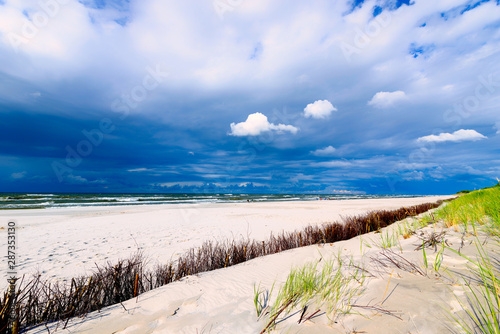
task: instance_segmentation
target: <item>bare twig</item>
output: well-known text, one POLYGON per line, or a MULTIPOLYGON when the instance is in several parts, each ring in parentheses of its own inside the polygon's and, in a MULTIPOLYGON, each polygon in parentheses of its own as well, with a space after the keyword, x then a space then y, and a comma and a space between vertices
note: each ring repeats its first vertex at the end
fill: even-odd
POLYGON ((259 333, 262 334, 275 322, 275 321, 280 314, 292 303, 293 303, 294 298, 293 297, 289 299, 289 300, 276 314, 269 322, 265 328, 259 333))
POLYGON ((371 305, 351 305, 351 307, 356 308, 368 309, 373 310, 377 312, 392 316, 393 316, 399 319, 399 320, 403 320, 403 319, 394 313, 398 311, 391 311, 375 305, 369 306, 371 305))

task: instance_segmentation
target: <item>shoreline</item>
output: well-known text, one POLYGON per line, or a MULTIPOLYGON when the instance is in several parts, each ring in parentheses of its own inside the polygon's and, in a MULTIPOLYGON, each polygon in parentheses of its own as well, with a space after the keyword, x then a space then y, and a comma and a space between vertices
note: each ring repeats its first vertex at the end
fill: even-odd
POLYGON ((158 205, 199 204, 230 204, 252 202, 266 203, 269 202, 304 202, 323 200, 336 200, 410 198, 440 196, 442 195, 356 195, 334 194, 213 194, 94 194, 56 194, 52 193, 42 194, 18 193, 17 196, 7 196, 16 194, 10 193, 0 193, 0 212, 12 210, 40 210, 56 208, 70 208, 120 207, 158 205))
MULTIPOLYGON (((143 251, 152 264, 166 262, 183 254, 188 250, 210 240, 218 241, 247 239, 264 240, 272 233, 291 232, 306 226, 338 221, 343 217, 362 214, 372 210, 391 209, 449 198, 455 196, 436 196, 392 199, 360 199, 336 201, 300 201, 233 203, 218 203, 130 206, 63 208, 46 209, 42 211, 32 210, 0 211, 0 216, 4 221, 11 220, 15 221, 18 228, 18 273, 29 275, 38 271, 45 277, 64 281, 75 276, 84 275, 99 265, 125 258, 138 251, 143 251)), ((6 268, 0 268, 0 274, 5 276, 6 268)), ((6 231, 0 229, 0 239, 6 231)))

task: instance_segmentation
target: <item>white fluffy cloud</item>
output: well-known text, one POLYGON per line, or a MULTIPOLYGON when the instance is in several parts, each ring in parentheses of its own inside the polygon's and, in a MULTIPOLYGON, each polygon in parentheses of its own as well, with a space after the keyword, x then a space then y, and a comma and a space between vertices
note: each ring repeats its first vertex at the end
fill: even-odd
POLYGON ((395 91, 393 92, 380 92, 376 93, 373 97, 368 103, 368 104, 377 108, 386 108, 391 106, 398 102, 399 102, 406 99, 406 95, 405 92, 401 91, 395 91))
POLYGON ((312 166, 317 167, 336 168, 343 168, 353 166, 351 165, 353 164, 348 161, 340 160, 336 160, 334 161, 330 161, 315 163, 312 164, 312 166))
POLYGON ((280 124, 276 125, 269 122, 267 116, 261 113, 257 112, 248 116, 246 121, 238 123, 230 123, 231 130, 230 135, 237 136, 258 136, 264 132, 271 131, 276 131, 280 133, 287 131, 293 134, 297 133, 299 129, 291 125, 280 124))
POLYGON ((497 130, 496 133, 496 134, 500 134, 500 121, 497 121, 494 128, 497 130))
POLYGON ((311 117, 317 119, 324 119, 330 116, 332 111, 337 111, 337 109, 327 100, 319 100, 312 103, 308 104, 304 110, 304 117, 308 118, 311 117))
POLYGON ((318 149, 314 151, 310 152, 314 155, 319 156, 329 156, 333 155, 336 151, 335 147, 329 146, 322 149, 318 149))
POLYGON ((445 142, 449 141, 453 142, 468 141, 475 141, 488 138, 474 130, 468 130, 462 129, 451 133, 442 133, 438 135, 431 135, 418 138, 417 141, 422 142, 445 142))

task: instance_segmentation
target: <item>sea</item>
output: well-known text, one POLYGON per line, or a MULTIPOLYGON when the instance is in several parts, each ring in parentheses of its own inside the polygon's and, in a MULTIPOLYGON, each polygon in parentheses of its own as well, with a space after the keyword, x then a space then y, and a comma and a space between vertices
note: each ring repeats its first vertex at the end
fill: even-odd
POLYGON ((340 194, 238 194, 218 193, 208 194, 204 193, 192 194, 168 194, 162 193, 154 194, 150 193, 144 194, 133 193, 125 194, 59 193, 0 193, 0 210, 29 209, 41 209, 59 207, 113 206, 124 205, 180 204, 185 203, 226 203, 249 202, 296 201, 335 200, 377 198, 404 197, 417 197, 415 196, 362 195, 340 194))

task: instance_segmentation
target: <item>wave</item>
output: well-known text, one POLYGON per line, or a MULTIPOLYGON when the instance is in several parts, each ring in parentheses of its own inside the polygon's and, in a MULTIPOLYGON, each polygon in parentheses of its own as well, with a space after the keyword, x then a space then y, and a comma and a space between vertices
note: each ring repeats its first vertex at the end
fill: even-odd
POLYGON ((0 195, 0 210, 5 209, 25 209, 59 207, 77 207, 100 206, 133 205, 184 204, 207 203, 221 203, 258 202, 289 201, 310 201, 328 198, 337 200, 375 198, 406 197, 416 197, 413 195, 399 196, 379 195, 360 195, 338 194, 235 194, 231 193, 223 194, 124 194, 50 194, 28 193, 4 193, 0 195))

